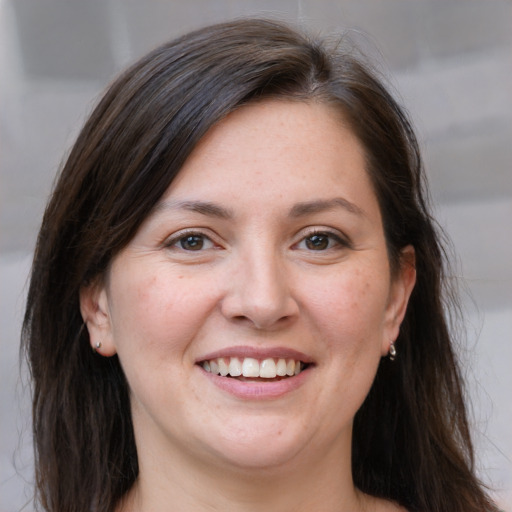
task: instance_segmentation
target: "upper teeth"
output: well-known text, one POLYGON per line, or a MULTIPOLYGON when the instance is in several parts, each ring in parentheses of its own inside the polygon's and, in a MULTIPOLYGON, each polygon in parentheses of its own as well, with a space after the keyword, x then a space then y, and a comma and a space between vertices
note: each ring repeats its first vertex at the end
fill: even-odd
POLYGON ((220 358, 204 361, 201 366, 208 372, 223 376, 229 375, 233 377, 241 376, 246 377, 274 378, 278 376, 291 376, 299 374, 302 369, 302 365, 301 361, 281 358, 277 359, 269 358, 260 361, 254 358, 244 358, 232 357, 230 358, 220 358))

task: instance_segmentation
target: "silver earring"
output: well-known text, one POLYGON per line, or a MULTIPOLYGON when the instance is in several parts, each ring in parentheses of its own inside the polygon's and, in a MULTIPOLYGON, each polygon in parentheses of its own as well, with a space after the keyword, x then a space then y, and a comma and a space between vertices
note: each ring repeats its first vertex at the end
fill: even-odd
POLYGON ((101 342, 97 341, 99 342, 96 342, 95 347, 93 349, 95 352, 100 349, 102 345, 101 342))
POLYGON ((391 342, 389 348, 389 353, 388 351, 390 361, 394 361, 396 357, 397 353, 396 348, 394 342, 391 342))

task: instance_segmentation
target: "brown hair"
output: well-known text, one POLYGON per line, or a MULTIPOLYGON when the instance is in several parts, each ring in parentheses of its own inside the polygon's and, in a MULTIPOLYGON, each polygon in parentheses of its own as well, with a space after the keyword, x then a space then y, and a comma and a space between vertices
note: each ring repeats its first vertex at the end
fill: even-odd
POLYGON ((164 45, 142 58, 113 83, 84 126, 59 177, 45 213, 36 248, 22 336, 33 378, 33 407, 37 495, 42 508, 49 511, 112 511, 137 478, 138 468, 127 385, 117 357, 103 358, 92 352, 79 310, 79 290, 84 284, 105 272, 110 261, 130 240, 179 171, 196 144, 215 123, 245 103, 271 97, 325 102, 340 110, 365 148, 368 169, 380 204, 392 267, 397 268, 401 249, 410 243, 416 250, 417 281, 397 343, 400 352, 399 361, 382 360, 373 387, 355 419, 352 464, 355 485, 368 494, 395 500, 411 511, 481 512, 495 510, 473 473, 473 454, 460 377, 445 316, 449 299, 443 295, 445 259, 438 232, 428 210, 422 165, 416 139, 406 116, 371 70, 350 52, 332 49, 279 23, 263 20, 242 20, 206 27, 164 45))

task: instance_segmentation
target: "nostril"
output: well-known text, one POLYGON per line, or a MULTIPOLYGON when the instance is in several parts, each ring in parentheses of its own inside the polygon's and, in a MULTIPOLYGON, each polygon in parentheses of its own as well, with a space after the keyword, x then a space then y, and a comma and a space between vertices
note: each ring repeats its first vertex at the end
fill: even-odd
POLYGON ((298 310, 298 304, 288 292, 286 287, 257 285, 253 287, 244 286, 240 283, 229 291, 223 298, 221 305, 221 310, 224 317, 240 325, 247 325, 259 330, 281 328, 288 324, 291 319, 297 316, 298 310))
POLYGON ((242 326, 245 325, 261 331, 267 330, 271 331, 276 329, 280 329, 287 326, 292 320, 292 315, 288 315, 275 319, 274 318, 270 319, 266 317, 255 315, 251 317, 243 315, 237 315, 230 318, 233 322, 242 326))
POLYGON ((235 315, 237 316, 233 316, 231 319, 234 323, 241 324, 253 324, 253 323, 247 316, 241 315, 235 315))

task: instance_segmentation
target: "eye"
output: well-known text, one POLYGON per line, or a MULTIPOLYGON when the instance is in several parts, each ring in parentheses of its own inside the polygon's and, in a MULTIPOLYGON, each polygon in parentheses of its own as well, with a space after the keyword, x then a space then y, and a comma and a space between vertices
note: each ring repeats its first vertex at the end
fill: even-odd
POLYGON ((172 238, 167 244, 167 247, 179 249, 186 251, 196 252, 208 249, 214 248, 214 244, 211 239, 204 235, 200 233, 185 233, 172 238))
POLYGON ((308 237, 304 240, 306 247, 311 250, 324 250, 329 248, 331 240, 329 239, 328 235, 322 234, 315 234, 308 237))
POLYGON ((296 248, 311 251, 325 251, 329 249, 333 249, 343 247, 347 247, 349 244, 336 234, 329 232, 314 232, 309 234, 305 237, 297 244, 296 248))

